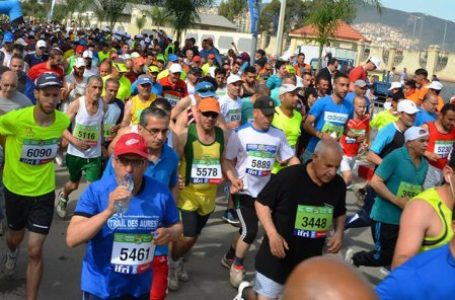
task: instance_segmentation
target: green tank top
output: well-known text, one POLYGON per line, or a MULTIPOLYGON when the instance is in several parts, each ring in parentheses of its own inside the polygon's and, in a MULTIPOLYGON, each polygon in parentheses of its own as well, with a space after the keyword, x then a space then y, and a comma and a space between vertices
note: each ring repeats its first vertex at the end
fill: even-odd
POLYGON ((427 202, 434 209, 441 221, 442 225, 442 230, 437 236, 433 237, 425 237, 421 246, 420 251, 421 252, 427 251, 444 245, 448 243, 452 238, 454 233, 451 225, 452 223, 452 211, 447 206, 441 199, 435 188, 430 188, 417 195, 414 199, 421 199, 427 202))

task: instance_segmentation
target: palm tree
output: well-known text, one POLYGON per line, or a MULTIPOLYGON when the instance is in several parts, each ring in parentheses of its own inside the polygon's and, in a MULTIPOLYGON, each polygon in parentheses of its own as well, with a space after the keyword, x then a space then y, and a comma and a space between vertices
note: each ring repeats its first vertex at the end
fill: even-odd
POLYGON ((135 18, 136 26, 138 29, 139 33, 141 32, 145 25, 146 21, 146 19, 144 15, 143 17, 137 18, 136 19, 135 18))
POLYGON ((356 8, 359 4, 365 4, 373 5, 381 13, 381 0, 313 0, 310 7, 310 12, 305 24, 313 25, 317 32, 317 36, 316 40, 319 45, 318 69, 320 69, 322 61, 322 56, 323 46, 328 43, 330 38, 333 34, 337 27, 339 20, 350 20, 355 16, 356 8))
POLYGON ((168 20, 169 16, 165 13, 164 8, 158 7, 159 6, 154 6, 150 12, 148 12, 148 14, 152 20, 153 24, 158 27, 158 31, 160 28, 160 26, 164 26, 168 20))

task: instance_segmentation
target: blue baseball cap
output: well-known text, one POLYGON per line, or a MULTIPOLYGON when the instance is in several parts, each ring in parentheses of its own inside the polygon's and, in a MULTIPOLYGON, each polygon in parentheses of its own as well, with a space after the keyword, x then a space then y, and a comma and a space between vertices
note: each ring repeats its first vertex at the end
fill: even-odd
POLYGON ((35 85, 37 89, 43 89, 49 87, 62 87, 63 85, 62 81, 59 77, 52 73, 45 73, 36 79, 35 85))
POLYGON ((168 61, 174 62, 178 62, 178 56, 174 54, 169 54, 168 57, 168 61))
POLYGON ((12 33, 10 32, 5 32, 4 34, 3 43, 7 42, 12 43, 14 41, 14 37, 12 33))
POLYGON ((152 85, 153 83, 150 77, 144 74, 139 76, 137 84, 141 85, 145 84, 149 84, 152 85))
POLYGON ((195 88, 195 93, 199 94, 200 96, 204 98, 208 97, 212 97, 216 96, 215 89, 212 83, 211 83, 207 81, 202 81, 197 84, 195 88))

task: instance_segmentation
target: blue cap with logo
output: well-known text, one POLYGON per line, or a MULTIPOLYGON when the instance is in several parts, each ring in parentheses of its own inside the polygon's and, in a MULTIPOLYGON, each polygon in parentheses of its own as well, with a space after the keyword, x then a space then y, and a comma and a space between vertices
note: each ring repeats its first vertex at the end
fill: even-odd
POLYGON ((216 96, 215 89, 212 83, 211 83, 207 81, 202 81, 197 84, 195 88, 195 93, 199 94, 200 96, 204 98, 207 97, 212 97, 216 96))
POLYGON ((152 85, 153 83, 150 77, 144 74, 139 76, 137 84, 141 85, 145 84, 149 84, 152 85))
POLYGON ((3 43, 12 43, 14 41, 14 37, 12 33, 10 32, 5 32, 4 34, 3 43))

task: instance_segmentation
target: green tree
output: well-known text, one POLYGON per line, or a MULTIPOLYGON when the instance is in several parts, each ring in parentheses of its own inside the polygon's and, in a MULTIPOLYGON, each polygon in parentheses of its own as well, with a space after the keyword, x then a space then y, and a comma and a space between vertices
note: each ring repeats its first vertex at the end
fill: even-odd
POLYGON ((154 25, 158 27, 158 31, 160 28, 160 27, 165 25, 169 20, 169 18, 162 7, 154 6, 150 12, 148 14, 151 18, 154 25))
POLYGON ((223 16, 227 18, 229 20, 233 22, 243 13, 247 11, 248 7, 247 4, 247 0, 227 0, 221 2, 218 8, 218 14, 223 16))
POLYGON ((214 0, 165 0, 163 6, 170 24, 173 28, 176 36, 176 40, 180 40, 181 34, 193 25, 199 18, 198 10, 199 8, 208 6, 213 4, 214 0))
POLYGON ((136 25, 136 27, 138 28, 139 34, 144 27, 146 22, 146 18, 144 15, 143 17, 137 18, 135 19, 136 25))
POLYGON ((97 0, 95 2, 97 7, 95 10, 95 14, 99 20, 106 21, 109 25, 110 29, 112 30, 121 17, 125 8, 128 3, 135 3, 135 1, 115 0, 97 0))
POLYGON ((368 4, 374 6, 381 14, 381 9, 382 5, 380 0, 312 0, 308 17, 306 20, 306 24, 314 26, 317 32, 316 40, 319 45, 318 69, 321 67, 323 46, 328 43, 330 39, 337 27, 339 20, 351 21, 355 16, 356 12, 356 8, 360 5, 368 4))
MULTIPOLYGON (((288 32, 296 27, 300 27, 304 25, 304 21, 307 17, 308 13, 309 2, 300 0, 286 0, 286 6, 284 28, 284 33, 288 33, 288 32)), ((261 32, 265 31, 271 34, 274 34, 276 30, 273 25, 276 27, 278 21, 280 10, 281 2, 278 0, 272 0, 269 4, 265 6, 260 15, 259 24, 259 29, 261 32)))

